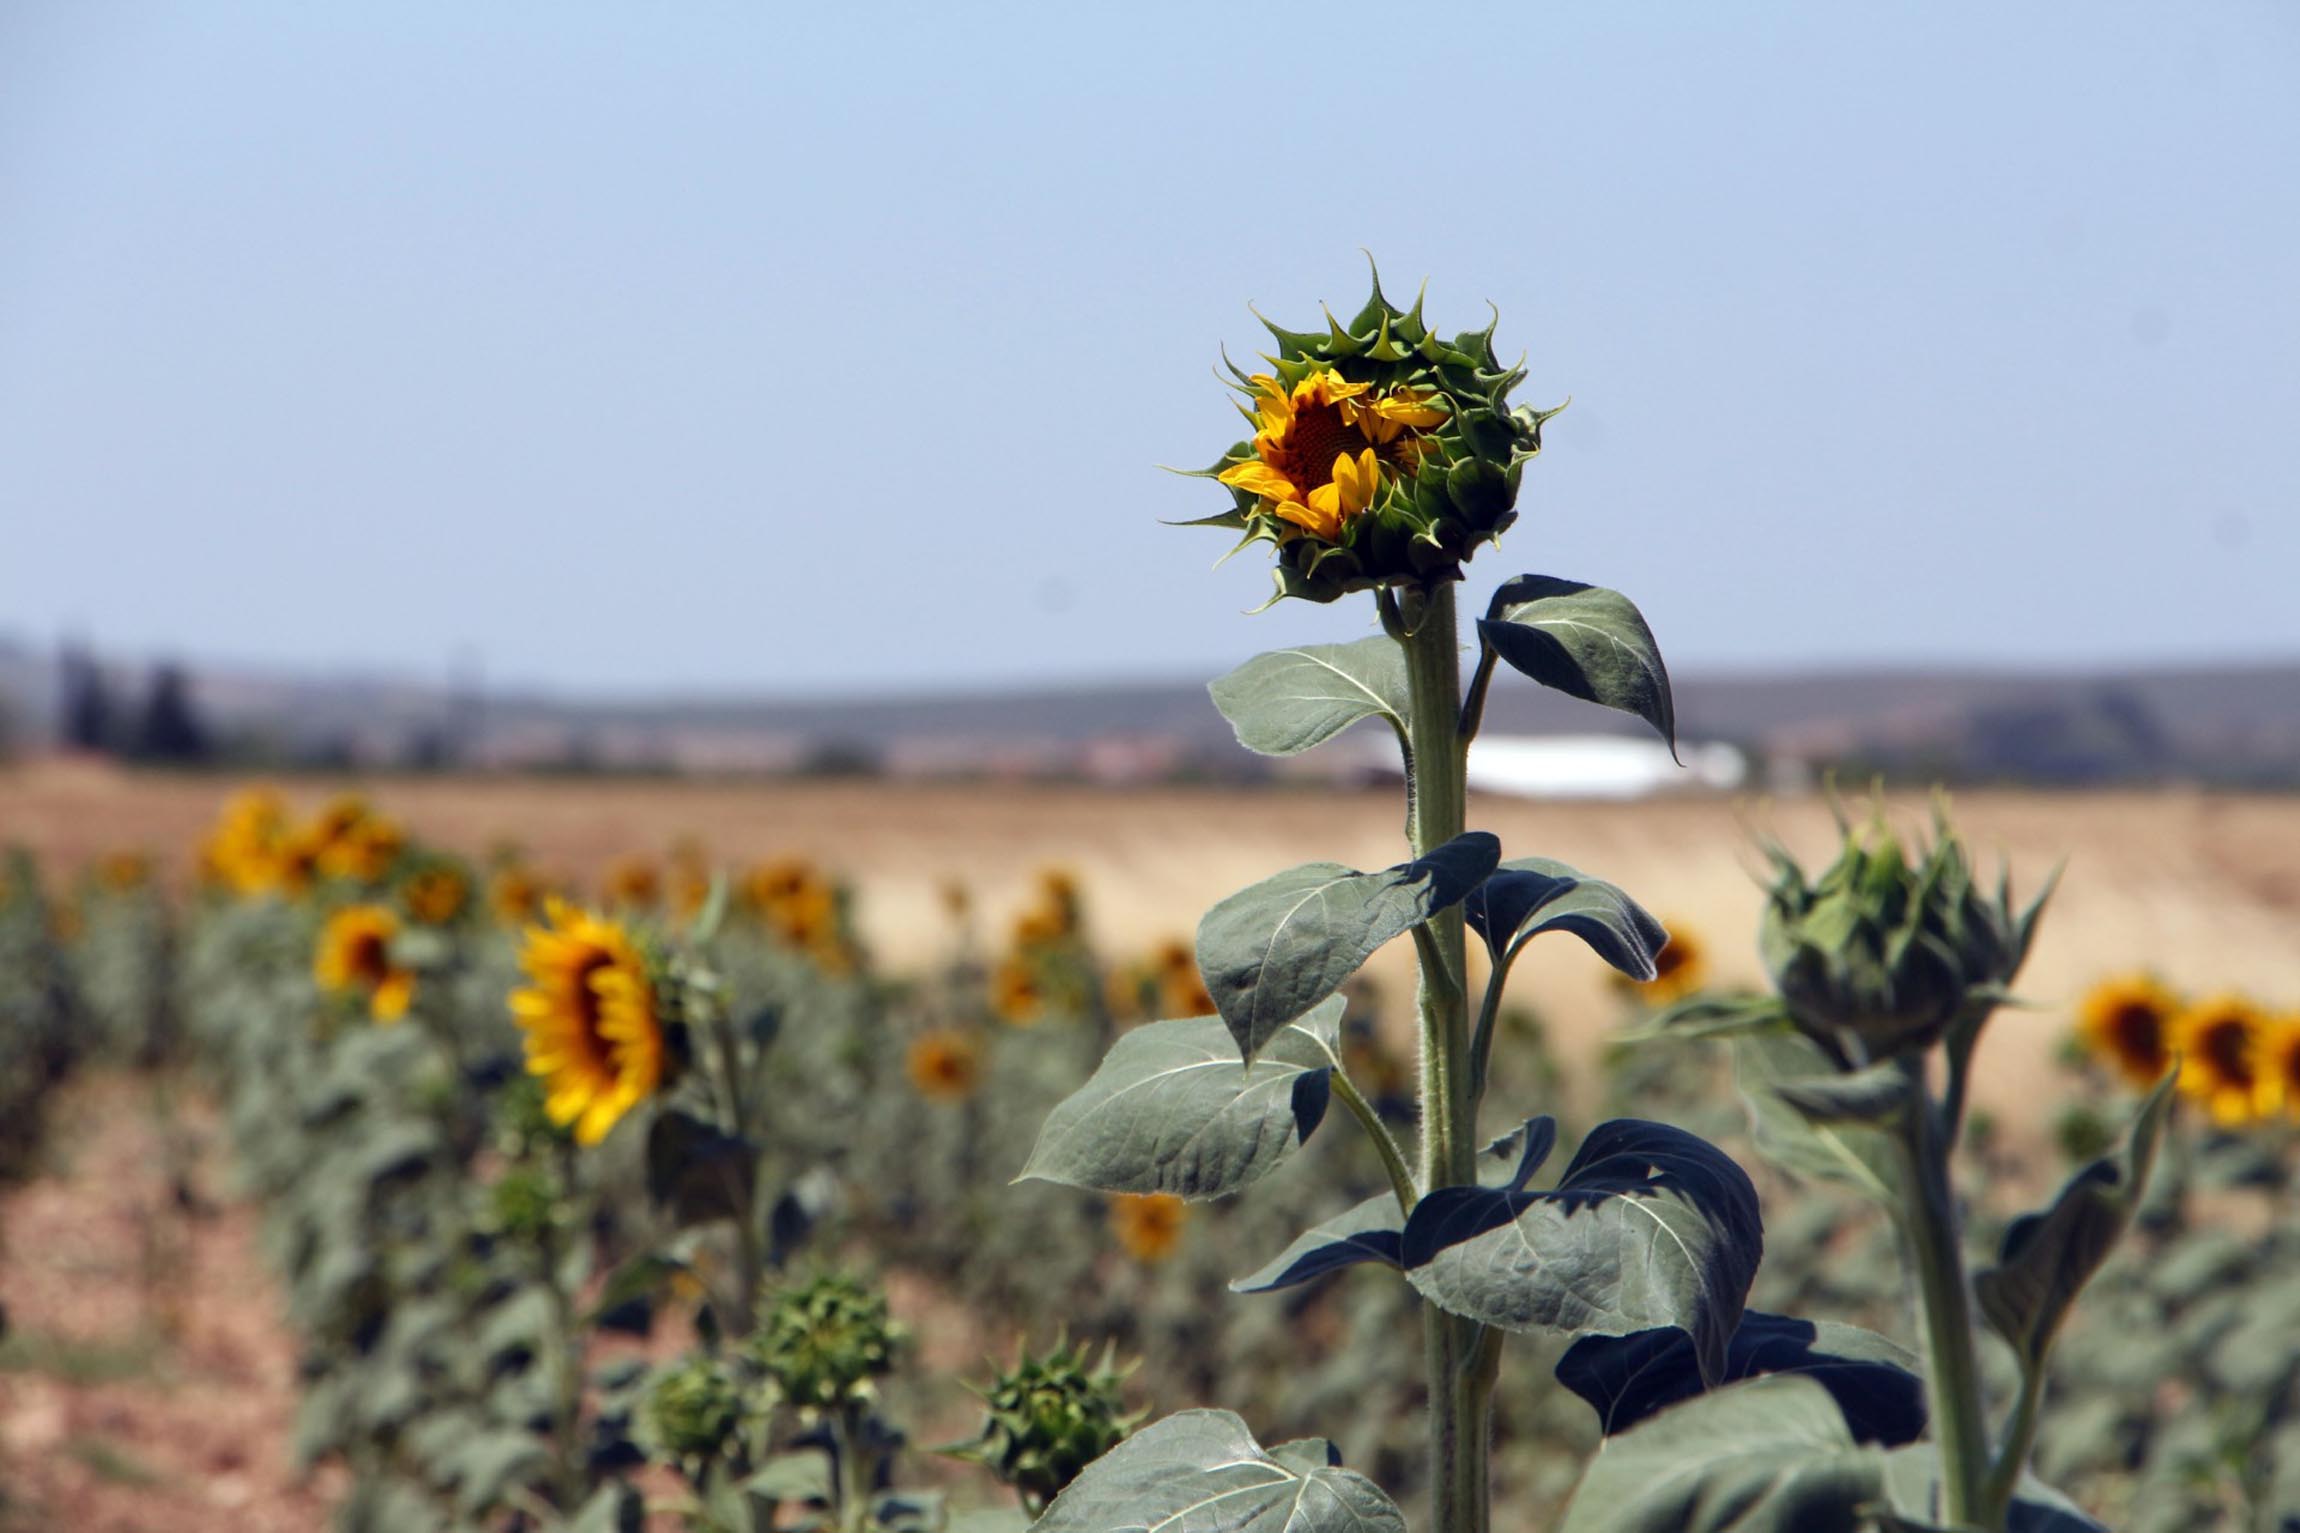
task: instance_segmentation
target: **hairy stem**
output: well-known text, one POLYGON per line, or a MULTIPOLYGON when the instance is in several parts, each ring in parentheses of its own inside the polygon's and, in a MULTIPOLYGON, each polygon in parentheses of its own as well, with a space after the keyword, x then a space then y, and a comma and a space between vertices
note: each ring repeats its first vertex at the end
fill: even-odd
MULTIPOLYGON (((1385 627, 1401 636, 1409 678, 1409 838, 1414 856, 1424 855, 1463 832, 1466 815, 1459 639, 1453 585, 1441 583, 1384 606, 1385 627)), ((1419 1103, 1423 1128, 1421 1185, 1430 1190, 1474 1180, 1474 1108, 1470 1094, 1471 1041, 1462 978, 1467 973, 1463 915, 1458 907, 1438 913, 1418 929, 1420 1060, 1419 1103)), ((1489 1431, 1488 1390, 1478 1365, 1479 1327, 1431 1306, 1424 1308, 1430 1407, 1432 1533, 1486 1533, 1488 1522, 1486 1460, 1489 1431)))
POLYGON ((1924 1089, 1921 1059, 1903 1066, 1912 1074, 1916 1105, 1908 1125, 1895 1136, 1902 1164, 1903 1198, 1896 1214, 1906 1237, 1919 1285, 1928 1366, 1927 1381, 1933 1433, 1942 1466, 1942 1519, 1952 1525, 2001 1528, 2002 1520, 1987 1521, 1984 1505, 1990 1469, 1970 1291, 1964 1266, 1957 1212, 1950 1184, 1945 1126, 1924 1089))

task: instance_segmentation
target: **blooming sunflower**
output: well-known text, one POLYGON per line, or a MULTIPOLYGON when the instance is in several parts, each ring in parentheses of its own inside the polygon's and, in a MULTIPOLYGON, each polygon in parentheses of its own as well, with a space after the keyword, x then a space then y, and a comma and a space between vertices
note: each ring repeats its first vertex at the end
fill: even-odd
POLYGON ((2173 1046, 2183 1063, 2179 1089, 2203 1103, 2217 1126, 2236 1127, 2276 1112, 2281 1102, 2281 1087, 2266 1055, 2268 1022, 2258 1006, 2241 995, 2226 993, 2203 1000, 2180 1013, 2172 1023, 2173 1046))
POLYGON ((402 925, 394 911, 376 904, 350 905, 334 912, 323 927, 314 961, 314 978, 322 988, 333 993, 364 992, 368 998, 371 1016, 380 1023, 394 1023, 406 1015, 414 990, 415 974, 392 962, 390 948, 402 925))
POLYGON ((545 882, 532 870, 519 863, 508 863, 497 869, 490 880, 489 895, 490 907, 498 920, 507 925, 523 925, 533 921, 541 911, 545 895, 545 882))
POLYGON ((1189 1212, 1182 1199, 1170 1193, 1120 1194, 1113 1199, 1110 1214, 1110 1228, 1122 1247, 1139 1262, 1150 1263, 1163 1262, 1178 1250, 1189 1212))
POLYGON ((2152 1087, 2172 1064, 2172 1024, 2181 1011, 2180 999, 2156 978, 2143 972, 2104 979, 2089 990, 2078 1007, 2077 1033, 2088 1050, 2109 1065, 2125 1082, 2140 1088, 2152 1087))
POLYGON ((636 941, 622 924, 574 909, 556 898, 546 901, 546 922, 528 929, 519 963, 532 983, 512 993, 509 1007, 525 1035, 527 1069, 544 1080, 546 1113, 556 1125, 573 1125, 578 1144, 597 1145, 623 1116, 658 1089, 664 1074, 665 1042, 645 959, 636 941))
POLYGON ((992 1009, 1003 1021, 1016 1026, 1032 1026, 1042 1019, 1047 1003, 1046 991, 1033 965, 1022 957, 1011 957, 1002 961, 993 972, 991 980, 992 1009))
POLYGON ((925 1099, 940 1102, 957 1102, 971 1096, 978 1084, 980 1072, 979 1050, 972 1037, 956 1028, 941 1028, 922 1035, 911 1044, 906 1057, 906 1071, 913 1086, 925 1099))
POLYGON ((402 903, 413 918, 426 925, 442 926, 453 922, 464 912, 470 901, 470 881, 458 867, 442 862, 422 867, 407 877, 400 890, 402 903))
POLYGON ((1219 482, 1259 497, 1258 510, 1328 543, 1341 542, 1346 528, 1374 503, 1388 474, 1415 472, 1424 451, 1419 431, 1442 424, 1448 414, 1426 389, 1400 389, 1378 395, 1370 383, 1346 381, 1330 368, 1313 368, 1290 387, 1276 377, 1258 373, 1247 380, 1256 408, 1242 411, 1257 425, 1251 457, 1218 473, 1219 482))
POLYGON ((625 857, 609 867, 604 886, 607 902, 618 907, 643 908, 655 906, 661 898, 662 880, 660 872, 651 861, 638 857, 625 857))
POLYGON ((1673 920, 1664 923, 1669 938, 1655 957, 1656 976, 1652 981, 1638 982, 1621 975, 1612 976, 1616 984, 1645 1002, 1665 1006, 1701 989, 1708 981, 1708 960, 1705 945, 1687 924, 1673 920))

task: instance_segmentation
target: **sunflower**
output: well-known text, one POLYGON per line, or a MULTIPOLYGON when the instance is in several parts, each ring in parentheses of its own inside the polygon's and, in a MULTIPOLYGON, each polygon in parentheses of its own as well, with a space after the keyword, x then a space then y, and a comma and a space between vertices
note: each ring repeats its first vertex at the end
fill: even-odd
POLYGON ((534 871, 514 861, 499 867, 491 877, 489 891, 490 907, 498 920, 507 925, 523 925, 533 921, 542 909, 545 893, 545 883, 534 871))
POLYGON ((1329 368, 1313 368, 1290 388, 1275 376, 1259 374, 1248 379, 1256 409, 1245 411, 1258 428, 1252 443, 1253 456, 1220 472, 1219 482, 1260 497, 1260 509, 1328 543, 1341 542, 1345 528, 1373 504, 1388 473, 1413 473, 1424 451, 1417 432, 1443 423, 1448 417, 1429 390, 1403 389, 1377 395, 1371 384, 1347 382, 1329 368))
POLYGON ((1022 957, 1011 957, 998 964, 991 977, 991 995, 993 1011, 1004 1021, 1014 1026, 1032 1026, 1042 1019, 1047 1003, 1046 991, 1033 965, 1022 957))
POLYGON ((2140 1088, 2152 1087, 2172 1064, 2171 1027, 2182 1006, 2178 997, 2156 978, 2143 972, 2104 979, 2088 991, 2078 1007, 2077 1033, 2088 1050, 2109 1065, 2125 1082, 2140 1088))
POLYGON ((218 883, 246 897, 262 893, 277 886, 276 856, 286 836, 286 810, 279 793, 267 788, 249 788, 234 795, 227 803, 216 826, 202 846, 201 865, 218 883))
POLYGON ((322 821, 307 834, 316 843, 318 868, 328 876, 370 885, 384 881, 406 845, 405 831, 393 820, 364 812, 364 807, 357 818, 341 824, 330 814, 323 814, 322 821))
POLYGON ((2258 1006, 2240 994, 2224 993, 2193 1005, 2173 1019, 2172 1044, 2182 1060, 2181 1091, 2203 1102, 2216 1125, 2234 1128, 2277 1111, 2282 1099, 2281 1083, 2271 1069, 2265 1046, 2269 1024, 2258 1006))
POLYGON ((2288 1114, 2300 1118, 2300 1012, 2279 1018, 2270 1024, 2263 1048, 2268 1073, 2276 1083, 2284 1107, 2288 1114))
POLYGON ((655 906, 660 900, 662 888, 661 873, 651 861, 640 857, 627 857, 617 860, 608 870, 604 886, 606 900, 611 905, 627 908, 645 908, 655 906))
POLYGON ((958 1102, 972 1095, 980 1078, 979 1048, 969 1035, 955 1028, 942 1028, 923 1034, 911 1044, 906 1057, 906 1071, 913 1086, 923 1097, 936 1102, 958 1102))
POLYGON ((1121 1194, 1113 1199, 1110 1215, 1110 1228, 1122 1247, 1139 1262, 1154 1263, 1165 1261, 1178 1249, 1189 1213, 1182 1199, 1169 1193, 1121 1194))
POLYGON ((400 894, 403 905, 414 919, 426 925, 443 926, 453 922, 465 912, 470 900, 470 882, 461 870, 449 863, 437 862, 418 869, 402 884, 400 894))
POLYGON ((626 1113, 657 1090, 664 1076, 665 1042, 644 957, 632 936, 620 923, 576 910, 556 898, 546 901, 546 923, 529 927, 519 962, 532 984, 512 993, 509 1005, 525 1036, 527 1069, 544 1080, 546 1113, 556 1125, 572 1124, 578 1144, 596 1145, 626 1113))
POLYGON ((323 989, 335 993, 364 992, 368 998, 371 1016, 380 1023, 397 1022, 407 1012, 416 982, 411 970, 393 965, 389 948, 402 927, 398 915, 382 905, 362 904, 340 908, 329 917, 322 931, 314 961, 314 978, 323 989))

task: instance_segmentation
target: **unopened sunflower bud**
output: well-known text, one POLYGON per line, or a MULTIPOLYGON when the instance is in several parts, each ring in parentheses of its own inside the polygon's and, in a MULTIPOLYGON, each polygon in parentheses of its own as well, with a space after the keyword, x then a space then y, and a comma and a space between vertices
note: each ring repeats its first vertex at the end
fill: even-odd
POLYGON ((753 1343, 757 1357, 788 1403, 832 1410, 868 1397, 870 1381, 888 1372, 901 1335, 890 1319, 885 1299, 851 1278, 829 1274, 775 1295, 753 1343))
POLYGON ((981 1464, 1018 1491, 1027 1507, 1042 1507, 1060 1493, 1086 1466, 1119 1444, 1142 1417, 1121 1410, 1120 1389, 1129 1369, 1114 1368, 1110 1349, 1092 1365, 1084 1349, 1063 1341, 1041 1358, 1023 1352, 1012 1369, 996 1376, 982 1392, 989 1414, 979 1439, 946 1452, 981 1464))
POLYGON ((648 1392, 643 1419, 648 1439, 666 1457, 690 1461, 713 1458, 737 1427, 741 1404, 734 1384, 718 1364, 707 1357, 693 1357, 660 1374, 648 1392))
POLYGON ((1856 1064, 1927 1049, 1957 1021, 1995 1005, 2024 960, 2041 901, 2016 914, 2002 881, 1993 897, 1976 887, 1965 848, 1939 815, 1931 846, 1906 849, 1880 818, 1848 830, 1837 862, 1810 884, 1797 864, 1779 849, 1760 936, 1761 953, 1789 1015, 1800 1029, 1856 1064))

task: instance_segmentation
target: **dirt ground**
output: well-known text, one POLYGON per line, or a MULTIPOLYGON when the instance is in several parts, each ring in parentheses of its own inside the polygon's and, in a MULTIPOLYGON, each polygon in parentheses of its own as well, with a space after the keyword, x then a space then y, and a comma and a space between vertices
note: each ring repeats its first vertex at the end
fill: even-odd
POLYGON ((254 1210, 223 1199, 226 1178, 214 1155, 215 1125, 194 1104, 171 1151, 156 1124, 150 1082, 115 1077, 75 1082, 57 1106, 44 1174, 0 1198, 0 1299, 9 1332, 0 1342, 0 1530, 10 1533, 306 1533, 327 1526, 339 1485, 332 1470, 300 1483, 291 1471, 287 1447, 296 1404, 295 1347, 257 1249, 254 1210), (178 1198, 173 1166, 187 1165, 190 1199, 178 1198))
MULTIPOLYGON (((393 778, 354 783, 296 779, 289 797, 306 806, 354 785, 427 838, 474 854, 512 840, 546 867, 588 881, 621 854, 662 851, 691 836, 727 867, 786 853, 812 857, 854 882, 865 935, 894 967, 930 960, 953 939, 938 891, 951 878, 972 888, 987 937, 996 941, 1038 867, 1065 865, 1084 880, 1096 938, 1119 954, 1192 930, 1199 913, 1223 895, 1291 864, 1325 858, 1375 868, 1402 854, 1402 817, 1396 792, 1337 793, 1296 788, 1115 790, 1048 784, 805 783, 393 778)), ((2067 873, 2021 987, 2038 1009, 2004 1014, 1993 1030, 1977 1095, 2015 1126, 2051 1099, 2051 1057, 2073 998, 2106 970, 2149 966, 2186 990, 2246 989, 2277 1009, 2300 1008, 2300 799, 2173 792, 2139 794, 1970 793, 1956 800, 1957 819, 1980 854, 2007 858, 2018 890, 2033 889, 2063 860, 2067 873)), ((1509 855, 1547 854, 1619 883, 1706 948, 1719 981, 1755 981, 1754 928, 1760 905, 1752 832, 1774 834, 1811 862, 1829 856, 1834 830, 1821 800, 1668 799, 1636 804, 1532 802, 1485 796, 1472 801, 1471 823, 1498 832, 1509 855)), ((233 782, 217 777, 130 774, 96 764, 47 763, 0 773, 0 843, 22 843, 65 870, 112 849, 142 847, 179 867, 233 782)), ((1521 965, 1515 991, 1539 1006, 1569 1055, 1588 1052, 1619 1014, 1599 964, 1563 940, 1521 965)), ((1401 994, 1410 981, 1410 952, 1402 942, 1376 958, 1374 974, 1401 994)), ((1922 822, 1922 801, 1895 806, 1906 823, 1922 822)))

